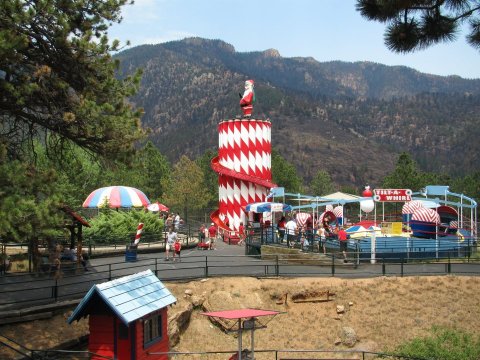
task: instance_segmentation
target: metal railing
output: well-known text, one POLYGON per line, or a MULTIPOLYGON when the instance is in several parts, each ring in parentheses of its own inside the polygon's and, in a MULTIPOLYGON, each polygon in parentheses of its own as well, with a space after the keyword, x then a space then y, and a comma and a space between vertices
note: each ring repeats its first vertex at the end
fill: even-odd
POLYGON ((89 265, 90 271, 85 273, 82 269, 66 273, 60 278, 54 278, 45 274, 9 274, 0 277, 0 310, 36 305, 53 304, 60 301, 81 299, 93 284, 108 281, 150 268, 162 281, 173 281, 212 277, 233 276, 278 277, 292 277, 301 276, 357 278, 365 278, 383 276, 442 275, 454 274, 480 276, 480 259, 462 259, 447 257, 443 259, 422 259, 422 261, 409 261, 405 259, 378 259, 376 264, 351 262, 344 263, 340 253, 330 253, 327 257, 321 259, 285 256, 280 254, 266 256, 232 256, 220 255, 212 256, 194 255, 182 257, 182 261, 174 265, 164 261, 163 256, 158 257, 154 254, 143 254, 134 262, 108 258, 98 259, 89 265))

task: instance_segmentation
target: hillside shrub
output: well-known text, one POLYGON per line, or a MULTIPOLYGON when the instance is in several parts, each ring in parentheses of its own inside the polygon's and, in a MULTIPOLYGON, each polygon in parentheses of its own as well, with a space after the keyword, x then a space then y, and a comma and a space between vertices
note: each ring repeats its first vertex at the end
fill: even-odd
POLYGON ((417 338, 398 347, 394 353, 401 356, 423 359, 462 360, 480 359, 480 337, 478 334, 472 335, 462 330, 437 327, 432 327, 432 335, 425 338, 417 338))
POLYGON ((122 211, 106 210, 93 218, 89 219, 90 228, 84 228, 84 238, 92 240, 97 244, 109 244, 113 242, 117 243, 120 241, 128 245, 134 239, 137 229, 139 223, 144 223, 142 237, 160 236, 163 230, 164 224, 164 220, 159 218, 158 214, 137 210, 122 211))

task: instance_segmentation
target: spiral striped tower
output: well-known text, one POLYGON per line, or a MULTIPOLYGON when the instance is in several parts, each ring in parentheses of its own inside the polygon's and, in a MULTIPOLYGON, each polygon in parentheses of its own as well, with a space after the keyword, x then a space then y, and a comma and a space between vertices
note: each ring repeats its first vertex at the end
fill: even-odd
POLYGON ((219 174, 219 209, 211 214, 211 219, 220 227, 226 229, 227 218, 231 230, 238 230, 241 220, 246 224, 244 210, 246 204, 264 201, 271 188, 276 186, 271 180, 271 124, 269 120, 247 119, 224 120, 218 125, 219 139, 219 151, 218 156, 211 160, 211 168, 219 174))

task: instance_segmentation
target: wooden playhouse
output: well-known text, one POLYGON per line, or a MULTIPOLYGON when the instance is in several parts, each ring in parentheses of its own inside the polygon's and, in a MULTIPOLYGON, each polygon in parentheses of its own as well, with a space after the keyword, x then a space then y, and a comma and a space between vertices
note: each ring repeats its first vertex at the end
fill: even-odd
MULTIPOLYGON (((91 288, 67 320, 69 324, 84 317, 89 316, 89 328, 90 332, 88 350, 94 354, 90 359, 105 359, 105 357, 121 360, 132 360, 153 359, 148 353, 169 352, 169 342, 167 328, 167 314, 168 306, 175 303, 176 299, 150 269, 142 272, 120 278, 107 282, 95 285, 91 288)), ((168 355, 157 355, 154 359, 168 359, 168 355)))

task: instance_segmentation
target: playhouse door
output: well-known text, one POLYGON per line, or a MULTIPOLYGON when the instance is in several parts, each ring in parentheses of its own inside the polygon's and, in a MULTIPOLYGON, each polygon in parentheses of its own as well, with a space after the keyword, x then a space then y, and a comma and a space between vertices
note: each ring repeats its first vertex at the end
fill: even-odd
POLYGON ((117 349, 116 353, 117 355, 116 359, 121 360, 128 360, 132 359, 132 349, 131 345, 132 331, 132 327, 127 326, 120 321, 117 321, 117 349))

